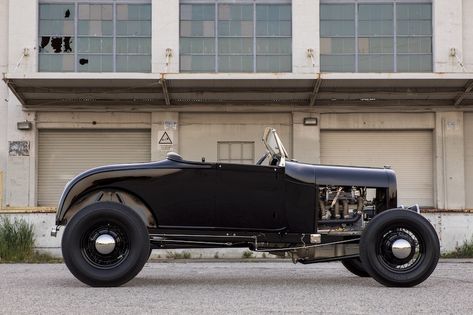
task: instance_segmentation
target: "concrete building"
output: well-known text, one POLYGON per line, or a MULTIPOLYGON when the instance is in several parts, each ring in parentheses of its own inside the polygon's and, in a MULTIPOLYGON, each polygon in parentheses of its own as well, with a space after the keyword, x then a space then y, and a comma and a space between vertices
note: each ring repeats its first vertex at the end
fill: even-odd
POLYGON ((473 19, 473 1, 465 0, 103 0, 0 0, 0 72, 4 73, 0 87, 0 204, 2 213, 14 213, 37 223, 38 246, 57 246, 58 242, 47 237, 56 204, 64 184, 80 171, 94 166, 112 163, 159 160, 169 151, 178 151, 185 159, 254 163, 264 149, 260 140, 264 127, 276 127, 293 159, 314 163, 378 166, 390 165, 398 173, 399 204, 420 204, 423 212, 435 225, 440 236, 443 250, 449 250, 473 236, 473 19))

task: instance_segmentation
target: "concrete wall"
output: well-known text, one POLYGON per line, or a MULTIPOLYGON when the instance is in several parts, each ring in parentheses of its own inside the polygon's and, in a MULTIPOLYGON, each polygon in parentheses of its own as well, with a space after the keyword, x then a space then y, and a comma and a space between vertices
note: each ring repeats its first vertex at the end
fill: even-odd
POLYGON ((465 180, 464 155, 463 112, 441 112, 436 114, 435 143, 435 156, 436 168, 435 166, 437 206, 440 209, 465 209, 465 180))
POLYGON ((462 61, 464 65, 463 71, 468 72, 473 72, 473 19, 471 18, 473 13, 473 1, 469 0, 463 0, 462 13, 462 20, 463 26, 462 30, 463 40, 463 50, 459 56, 462 61))
POLYGON ((462 0, 433 0, 433 45, 434 67, 434 72, 462 72, 462 69, 457 59, 457 56, 460 58, 465 54, 472 54, 472 51, 465 51, 463 48, 463 27, 462 23, 463 19, 462 12, 462 0), (451 49, 455 49, 456 55, 451 57, 450 53, 451 49))
POLYGON ((179 72, 179 0, 152 0, 153 19, 152 20, 152 34, 153 38, 152 43, 152 73, 175 73, 179 72), (166 56, 166 49, 171 49, 172 56, 168 59, 166 56))
POLYGON ((319 58, 320 48, 319 23, 319 0, 299 0, 297 1, 293 1, 292 6, 293 28, 293 46, 292 50, 293 58, 293 73, 318 73, 320 70, 319 58), (308 57, 308 49, 312 49, 313 53, 313 58, 308 57))

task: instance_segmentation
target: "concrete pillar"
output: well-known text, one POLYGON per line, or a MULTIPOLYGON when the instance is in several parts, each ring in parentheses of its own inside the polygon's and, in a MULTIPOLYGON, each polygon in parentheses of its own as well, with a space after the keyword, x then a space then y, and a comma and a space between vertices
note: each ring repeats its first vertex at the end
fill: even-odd
MULTIPOLYGON (((2 127, 7 143, 4 151, 6 156, 5 193, 5 206, 35 206, 35 200, 35 130, 21 131, 17 129, 17 122, 28 120, 34 123, 35 117, 34 113, 24 113, 21 104, 12 93, 8 91, 6 110, 3 108, 5 122, 2 127)), ((13 73, 31 73, 37 71, 37 49, 38 27, 38 3, 34 0, 18 0, 16 1, 2 1, 3 8, 8 7, 7 18, 0 17, 1 24, 8 23, 6 27, 6 37, 1 43, 7 43, 7 47, 2 47, 2 54, 7 51, 7 66, 4 72, 13 73)), ((0 32, 4 31, 3 26, 0 32)))
POLYGON ((463 48, 462 55, 460 56, 463 62, 465 68, 465 72, 473 72, 473 20, 471 17, 473 14, 473 1, 469 0, 463 0, 463 5, 462 9, 463 17, 462 19, 463 23, 462 36, 463 34, 463 48))
POLYGON ((152 0, 152 73, 179 73, 179 0, 152 0), (169 60, 169 64, 167 66, 166 49, 171 49, 172 55, 169 60))
POLYGON ((9 2, 8 36, 9 40, 8 50, 9 54, 9 59, 8 61, 10 73, 29 73, 37 71, 38 23, 38 0, 15 0, 9 2))
POLYGON ((303 123, 304 117, 315 117, 320 123, 320 117, 317 113, 297 112, 293 112, 293 158, 301 162, 314 163, 320 163, 320 124, 314 125, 304 125, 303 123))
POLYGON ((293 73, 318 73, 320 70, 320 65, 319 61, 320 51, 319 18, 319 0, 300 0, 292 2, 293 48, 292 54, 293 62, 293 73), (308 55, 308 49, 313 49, 313 61, 308 55))
POLYGON ((10 91, 8 100, 7 131, 8 148, 7 151, 7 170, 5 180, 6 189, 5 202, 6 206, 18 207, 31 206, 36 206, 36 191, 35 187, 36 177, 36 143, 35 114, 31 112, 27 113, 23 112, 22 106, 10 91), (25 131, 17 129, 17 123, 26 120, 32 122, 34 129, 25 131), (14 150, 21 144, 27 146, 27 150, 14 150))
POLYGON ((465 188, 464 155, 464 143, 463 112, 438 112, 436 116, 435 141, 435 170, 437 207, 440 209, 465 209, 465 188))
POLYGON ((157 161, 165 159, 168 152, 178 152, 179 144, 179 112, 153 112, 151 122, 151 158, 153 161, 157 161))
MULTIPOLYGON (((8 146, 7 145, 7 131, 8 91, 7 85, 2 81, 0 81, 0 176, 4 176, 6 171, 8 146)), ((8 0, 0 0, 0 43, 2 43, 0 46, 0 76, 7 72, 8 66, 8 0)), ((4 189, 0 186, 0 194, 4 196, 4 189)), ((0 209, 3 206, 0 202, 0 209)), ((2 182, 2 178, 0 178, 0 182, 2 182)))
POLYGON ((463 42, 462 9, 462 4, 463 0, 451 0, 447 1, 443 0, 433 0, 433 48, 434 72, 462 72, 463 70, 458 61, 466 53, 463 48, 463 42), (450 53, 451 49, 455 49, 456 55, 451 57, 450 53))

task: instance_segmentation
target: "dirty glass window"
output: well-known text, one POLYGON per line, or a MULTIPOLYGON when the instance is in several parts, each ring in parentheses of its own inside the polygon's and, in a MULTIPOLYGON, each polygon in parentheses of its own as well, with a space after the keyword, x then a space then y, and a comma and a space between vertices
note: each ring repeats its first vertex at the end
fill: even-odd
POLYGON ((151 4, 105 2, 101 3, 78 1, 64 4, 40 3, 39 30, 39 71, 45 71, 62 72, 66 71, 87 72, 151 72, 151 4))
POLYGON ((290 72, 292 68, 292 22, 291 5, 285 0, 266 1, 230 1, 226 2, 182 0, 180 6, 180 71, 185 72, 290 72))
POLYGON ((432 71, 432 9, 430 4, 410 4, 400 3, 397 7, 397 59, 398 71, 407 72, 419 72, 432 71))
POLYGON ((375 3, 338 3, 322 0, 320 7, 320 57, 321 71, 332 72, 427 72, 432 71, 432 13, 431 2, 424 0, 414 1, 417 3, 385 1, 380 0, 375 3))

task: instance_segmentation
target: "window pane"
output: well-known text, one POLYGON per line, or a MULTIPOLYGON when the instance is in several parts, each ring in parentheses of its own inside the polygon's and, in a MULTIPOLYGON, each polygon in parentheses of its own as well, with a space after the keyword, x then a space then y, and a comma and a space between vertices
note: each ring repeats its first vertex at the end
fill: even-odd
POLYGON ((253 72, 253 56, 219 56, 219 72, 253 72))
POLYGON ((264 55, 258 55, 256 58, 256 72, 290 72, 292 69, 292 55, 279 55, 281 56, 273 55, 266 56, 264 55))
POLYGON ((74 33, 74 23, 73 21, 61 20, 43 20, 41 21, 40 22, 39 29, 40 35, 73 35, 74 33))
POLYGON ((397 62, 398 72, 432 72, 432 55, 428 54, 424 55, 398 55, 397 62))
POLYGON ((406 21, 399 21, 397 24, 397 31, 398 35, 431 35, 432 33, 432 23, 429 19, 429 21, 421 20, 423 21, 410 21, 404 20, 406 21))
POLYGON ((358 68, 359 72, 394 72, 394 62, 393 55, 379 55, 371 54, 369 55, 359 55, 359 61, 358 68))
POLYGON ((399 37, 397 40, 397 53, 425 53, 429 54, 432 53, 432 41, 430 37, 399 37))
POLYGON ((74 71, 74 55, 54 54, 39 54, 39 71, 44 72, 70 72, 74 71))
POLYGON ((393 38, 382 38, 377 37, 373 38, 358 38, 358 51, 360 54, 377 53, 386 53, 390 54, 393 53, 393 38))
POLYGON ((102 38, 86 37, 78 38, 78 53, 113 53, 113 38, 102 38))
POLYGON ((355 21, 330 21, 320 20, 320 32, 321 36, 325 37, 334 36, 355 36, 355 21))
POLYGON ((385 21, 359 21, 358 26, 358 31, 359 35, 366 36, 376 36, 389 35, 393 35, 393 21, 391 20, 387 20, 385 21))
POLYGON ((358 16, 359 20, 393 20, 393 4, 360 4, 358 7, 358 16))
POLYGON ((181 56, 180 59, 181 70, 188 72, 215 72, 215 56, 205 56, 194 55, 190 56, 181 56))
POLYGON ((219 49, 219 54, 252 54, 253 50, 253 40, 250 38, 221 38, 218 43, 219 49))
POLYGON ((326 72, 355 72, 355 55, 321 55, 321 71, 326 72))
POLYGON ((321 47, 321 54, 351 54, 355 53, 355 38, 322 38, 320 43, 321 47))
POLYGON ((327 20, 355 20, 355 4, 320 4, 320 19, 327 20))
POLYGON ((432 4, 401 4, 401 3, 397 5, 397 16, 398 20, 432 20, 432 4))
POLYGON ((253 22, 251 21, 219 21, 218 28, 218 32, 219 36, 242 36, 249 37, 253 36, 253 22))
POLYGON ((117 55, 117 72, 151 72, 151 55, 117 55))
POLYGON ((218 4, 218 20, 240 20, 253 21, 253 5, 246 5, 226 4, 218 4))
POLYGON ((258 38, 256 42, 256 49, 257 54, 291 54, 292 50, 292 40, 289 38, 258 38))
POLYGON ((117 53, 122 54, 151 54, 151 43, 148 38, 136 38, 133 37, 129 38, 117 38, 116 43, 116 49, 117 53))
POLYGON ((180 50, 181 54, 208 54, 215 55, 215 38, 180 38, 180 50))

